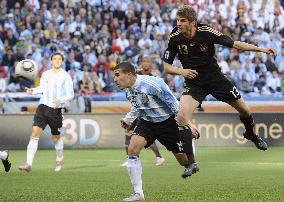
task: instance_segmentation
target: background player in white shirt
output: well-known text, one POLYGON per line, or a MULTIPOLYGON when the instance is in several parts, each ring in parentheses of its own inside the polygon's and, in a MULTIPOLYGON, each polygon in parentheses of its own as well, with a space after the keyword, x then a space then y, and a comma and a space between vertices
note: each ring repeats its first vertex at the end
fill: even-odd
POLYGON ((27 147, 27 160, 25 164, 19 166, 19 170, 29 172, 32 170, 32 164, 36 151, 37 151, 39 138, 42 132, 45 128, 47 124, 51 127, 52 139, 55 145, 56 155, 56 162, 55 171, 60 171, 62 167, 64 161, 63 150, 63 141, 60 135, 62 124, 63 117, 62 114, 62 110, 66 102, 71 100, 74 96, 73 82, 70 76, 66 71, 62 69, 62 65, 64 61, 64 56, 60 53, 54 53, 51 57, 52 65, 52 69, 45 71, 42 76, 40 82, 40 86, 36 88, 26 88, 26 92, 31 95, 34 94, 42 94, 38 108, 34 117, 34 121, 32 129, 31 139, 27 147))

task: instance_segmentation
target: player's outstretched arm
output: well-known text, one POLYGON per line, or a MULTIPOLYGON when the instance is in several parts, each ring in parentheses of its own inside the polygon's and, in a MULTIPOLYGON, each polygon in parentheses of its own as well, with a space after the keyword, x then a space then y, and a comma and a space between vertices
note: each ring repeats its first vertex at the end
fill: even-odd
POLYGON ((195 70, 189 69, 184 69, 176 68, 169 64, 165 62, 164 63, 164 69, 166 73, 176 75, 180 75, 187 78, 192 79, 196 78, 198 74, 199 73, 195 70))
POLYGON ((238 41, 234 41, 233 48, 235 48, 239 50, 248 51, 263 52, 263 53, 272 54, 274 56, 276 55, 276 51, 272 48, 261 48, 252 44, 249 44, 244 42, 238 41))

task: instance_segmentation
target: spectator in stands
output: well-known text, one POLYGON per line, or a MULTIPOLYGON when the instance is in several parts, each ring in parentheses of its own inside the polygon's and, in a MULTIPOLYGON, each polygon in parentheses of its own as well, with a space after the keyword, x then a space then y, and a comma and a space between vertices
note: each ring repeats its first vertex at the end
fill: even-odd
POLYGON ((225 74, 229 73, 230 71, 230 69, 228 63, 223 59, 221 54, 217 54, 217 62, 218 64, 221 68, 222 73, 225 74))
POLYGON ((97 57, 94 52, 89 45, 85 45, 83 55, 82 54, 84 63, 91 64, 89 65, 94 66, 97 62, 98 58, 97 60, 97 57))
POLYGON ((90 80, 89 75, 88 73, 84 73, 83 79, 80 81, 79 82, 79 94, 86 95, 91 95, 93 92, 93 88, 90 80))
POLYGON ((13 34, 15 35, 19 34, 17 32, 17 28, 14 21, 14 17, 13 13, 10 13, 6 15, 7 19, 4 23, 4 29, 11 29, 13 34))
MULTIPOLYGON (((257 77, 260 75, 265 74, 267 71, 266 65, 263 63, 261 58, 259 57, 255 57, 252 62, 253 62, 252 65, 252 70, 253 68, 257 77)), ((270 56, 269 56, 270 58, 272 57, 270 56)))
POLYGON ((241 78, 243 78, 243 75, 246 74, 245 79, 249 82, 254 83, 256 79, 255 70, 254 72, 253 66, 250 60, 251 59, 246 59, 246 60, 243 66, 240 71, 241 78))
POLYGON ((115 44, 119 46, 120 47, 122 52, 124 52, 124 51, 128 46, 129 48, 130 43, 129 45, 129 41, 126 37, 126 34, 125 33, 121 33, 115 41, 115 44))
POLYGON ((6 75, 5 71, 5 68, 2 66, 0 66, 0 93, 5 93, 7 90, 7 82, 5 76, 6 78, 5 73, 6 75))
POLYGON ((92 80, 92 85, 93 93, 95 94, 99 94, 101 93, 103 88, 105 87, 105 84, 103 80, 99 78, 96 72, 92 72, 93 77, 92 80))
POLYGON ((282 73, 284 72, 284 41, 282 41, 282 45, 281 52, 280 54, 276 56, 275 62, 279 72, 282 73))
POLYGON ((265 95, 269 93, 267 89, 267 87, 266 80, 264 75, 260 75, 258 80, 256 80, 256 82, 254 84, 254 92, 261 93, 259 94, 265 95))
POLYGON ((5 51, 1 65, 2 66, 7 66, 11 69, 13 66, 16 58, 15 57, 13 54, 13 52, 11 48, 9 47, 7 47, 5 51))
POLYGON ((246 94, 247 93, 253 92, 253 82, 252 80, 248 80, 247 78, 247 74, 245 73, 243 73, 242 76, 242 78, 238 84, 237 84, 240 91, 246 94))
MULTIPOLYGON (((8 64, 12 68, 15 59, 19 60, 24 59, 23 55, 32 50, 32 58, 39 63, 41 57, 49 57, 55 50, 60 52, 67 57, 71 53, 74 58, 66 63, 66 71, 70 70, 71 64, 81 67, 89 62, 94 67, 98 62, 98 57, 103 54, 106 63, 113 62, 114 57, 124 60, 128 60, 138 66, 144 56, 158 55, 157 59, 159 60, 166 47, 166 40, 173 25, 177 10, 181 3, 180 1, 163 0, 159 4, 154 1, 125 1, 116 0, 110 1, 105 0, 101 1, 41 1, 37 0, 21 1, 12 1, 2 0, 0 8, 0 64, 8 64), (113 57, 108 57, 114 53, 112 48, 119 44, 121 50, 113 57), (7 48, 11 49, 7 60, 7 48), (128 45, 121 41, 130 41, 128 45), (32 44, 36 45, 35 49, 32 44)), ((283 10, 277 1, 272 1, 268 4, 264 1, 201 1, 188 1, 199 13, 200 20, 213 26, 223 27, 223 33, 231 36, 235 39, 255 43, 261 46, 271 46, 281 53, 281 33, 283 38, 284 29, 283 10)), ((227 62, 231 68, 245 63, 246 59, 251 60, 256 57, 254 53, 239 53, 233 49, 220 48, 221 58, 220 63, 227 62)), ((259 74, 267 75, 267 83, 270 78, 269 74, 275 69, 275 65, 280 73, 284 71, 284 59, 280 53, 275 59, 261 55, 261 66, 265 64, 268 72, 263 71, 259 74)), ((251 69, 258 72, 259 67, 250 61, 251 69)), ((112 85, 111 80, 103 78, 108 86, 112 85)), ((157 66, 159 71, 163 71, 158 61, 157 66)), ((232 77, 236 79, 236 75, 233 70, 232 77)), ((101 72, 98 76, 109 73, 101 72)), ((249 74, 246 79, 251 79, 249 74)))
POLYGON ((9 29, 6 29, 6 37, 4 39, 4 44, 8 45, 9 47, 13 47, 17 42, 17 40, 14 34, 12 29, 11 28, 7 28, 9 29))
POLYGON ((98 76, 106 83, 109 81, 110 71, 109 64, 106 60, 105 56, 103 55, 99 55, 98 60, 94 67, 93 66, 93 71, 97 72, 98 76))
POLYGON ((271 77, 267 83, 269 89, 271 93, 281 92, 281 84, 279 76, 277 71, 273 71, 272 74, 272 79, 271 77))
POLYGON ((276 70, 277 71, 278 70, 274 62, 273 63, 273 58, 269 55, 267 55, 267 59, 265 63, 265 64, 267 71, 272 72, 276 70))

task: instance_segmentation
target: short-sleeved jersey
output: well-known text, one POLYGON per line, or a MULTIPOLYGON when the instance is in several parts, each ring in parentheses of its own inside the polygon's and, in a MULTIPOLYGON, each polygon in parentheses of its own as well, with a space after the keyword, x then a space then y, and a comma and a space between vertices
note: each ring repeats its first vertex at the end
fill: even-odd
POLYGON ((170 117, 176 115, 178 111, 178 101, 170 90, 167 84, 160 78, 155 77, 146 75, 137 75, 136 82, 132 88, 125 89, 128 99, 132 105, 131 110, 132 115, 126 116, 124 120, 127 124, 133 121, 132 117, 136 116, 153 123, 165 121, 170 117), (126 120, 130 118, 132 120, 126 120))
POLYGON ((170 35, 168 39, 168 46, 164 53, 163 58, 164 61, 169 64, 172 64, 176 56, 177 55, 184 69, 192 69, 196 70, 199 74, 197 80, 205 80, 209 77, 215 72, 221 71, 218 65, 216 69, 216 67, 215 50, 214 44, 218 44, 223 45, 228 47, 232 47, 234 42, 231 38, 223 34, 217 30, 208 25, 204 24, 198 24, 197 30, 195 35, 192 39, 188 39, 178 32, 177 26, 174 28, 170 35), (214 63, 215 65, 210 65, 214 63))

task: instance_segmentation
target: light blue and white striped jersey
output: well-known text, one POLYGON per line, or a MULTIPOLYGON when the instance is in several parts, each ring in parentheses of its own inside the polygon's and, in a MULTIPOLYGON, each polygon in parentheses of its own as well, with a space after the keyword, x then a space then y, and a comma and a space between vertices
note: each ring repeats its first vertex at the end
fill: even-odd
POLYGON ((131 103, 132 107, 130 112, 125 116, 124 121, 128 124, 132 123, 134 118, 139 117, 147 121, 156 123, 157 122, 161 122, 167 120, 171 116, 176 115, 178 111, 178 101, 173 94, 166 83, 163 80, 163 79, 152 76, 142 75, 137 75, 136 81, 132 88, 126 89, 128 99, 131 103))
POLYGON ((33 94, 42 94, 41 98, 40 99, 40 104, 43 104, 52 108, 56 108, 55 107, 54 101, 58 99, 62 102, 61 103, 60 107, 63 108, 65 103, 70 100, 73 99, 74 95, 73 83, 71 77, 66 71, 62 69, 58 72, 54 73, 52 69, 51 69, 44 72, 40 80, 40 86, 37 86, 39 87, 33 89, 33 94))

